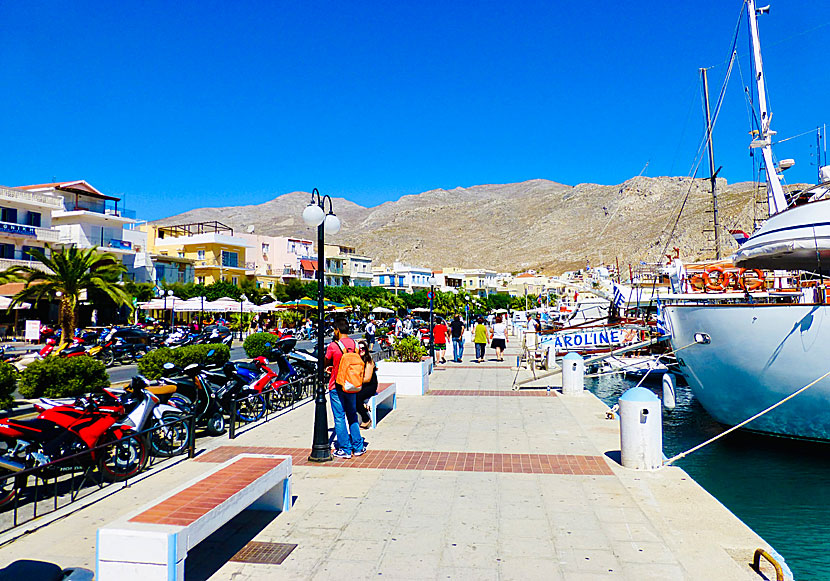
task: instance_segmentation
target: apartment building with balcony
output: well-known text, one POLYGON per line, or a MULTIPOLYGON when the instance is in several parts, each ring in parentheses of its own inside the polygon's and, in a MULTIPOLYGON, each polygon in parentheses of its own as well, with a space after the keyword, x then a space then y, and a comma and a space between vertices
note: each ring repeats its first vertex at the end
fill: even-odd
POLYGON ((249 233, 236 233, 238 238, 248 241, 251 245, 246 251, 246 275, 254 278, 258 286, 271 289, 277 284, 283 284, 293 279, 309 281, 314 279, 314 269, 307 264, 304 269, 302 261, 315 260, 312 241, 298 238, 268 236, 249 233))
POLYGON ((59 232, 58 242, 62 245, 74 245, 80 248, 97 247, 116 256, 127 264, 131 263, 135 254, 132 244, 124 235, 124 228, 135 222, 131 213, 119 208, 120 198, 104 194, 83 180, 22 186, 15 188, 35 194, 43 194, 56 197, 61 201, 61 205, 51 211, 51 226, 59 232))
POLYGON ((335 259, 333 264, 336 266, 343 266, 341 271, 329 273, 327 269, 327 277, 330 273, 335 280, 341 280, 341 284, 351 286, 372 286, 372 260, 370 257, 361 255, 357 253, 354 247, 342 245, 325 245, 325 253, 328 261, 328 257, 335 259))
POLYGON ((249 241, 234 235, 233 229, 219 222, 206 222, 172 225, 159 225, 149 224, 142 227, 147 234, 147 246, 151 255, 159 257, 163 262, 165 257, 193 260, 193 274, 196 283, 209 284, 219 281, 224 281, 237 284, 246 277, 246 252, 253 246, 249 241))
POLYGON ((430 268, 407 265, 400 262, 395 262, 391 268, 385 265, 372 268, 372 286, 379 286, 396 292, 401 291, 410 293, 420 290, 428 290, 430 286, 429 282, 432 272, 430 268))
POLYGON ((4 270, 13 266, 24 265, 39 267, 40 263, 33 260, 29 253, 29 249, 43 249, 46 244, 55 245, 59 242, 60 235, 57 229, 52 227, 52 213, 63 208, 62 198, 46 192, 33 192, 18 188, 0 187, 0 270, 4 270))

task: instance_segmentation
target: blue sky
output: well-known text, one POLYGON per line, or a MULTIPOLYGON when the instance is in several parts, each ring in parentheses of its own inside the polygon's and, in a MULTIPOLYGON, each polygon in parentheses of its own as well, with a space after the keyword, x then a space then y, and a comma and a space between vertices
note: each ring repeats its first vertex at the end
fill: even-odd
MULTIPOLYGON (((741 2, 440 2, 40 2, 0 3, 4 34, 0 65, 4 89, 0 95, 6 146, 0 158, 0 183, 9 186, 84 178, 105 193, 124 196, 126 205, 150 220, 199 206, 259 203, 289 191, 313 189, 369 206, 430 189, 545 178, 572 185, 582 182, 616 184, 640 173, 649 162, 645 175, 688 175, 703 127, 698 67, 709 66, 713 98, 719 88, 741 2)), ((771 14, 760 18, 774 127, 781 139, 828 123, 826 49, 821 43, 830 29, 830 3, 821 0, 774 2, 771 14)), ((746 35, 737 44, 743 57, 740 71, 736 68, 715 137, 716 162, 730 183, 753 178, 747 150, 749 128, 740 72, 749 84, 746 35)), ((786 174, 789 182, 814 180, 814 134, 781 144, 777 157, 796 157, 797 165, 786 174)))

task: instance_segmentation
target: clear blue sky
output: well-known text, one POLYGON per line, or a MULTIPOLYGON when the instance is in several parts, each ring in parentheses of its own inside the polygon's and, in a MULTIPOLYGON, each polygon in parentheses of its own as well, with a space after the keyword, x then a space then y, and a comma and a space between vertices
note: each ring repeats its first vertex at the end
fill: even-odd
MULTIPOLYGON (((368 205, 431 189, 544 178, 572 185, 581 182, 616 184, 640 173, 648 160, 647 176, 688 174, 703 126, 698 68, 725 62, 742 2, 665 2, 646 2, 228 2, 3 2, 0 7, 3 35, 0 63, 3 89, 0 96, 5 146, 0 157, 0 183, 11 186, 83 178, 106 193, 125 196, 126 205, 150 220, 198 206, 258 203, 289 191, 313 189, 368 205)), ((830 1, 778 0, 760 22, 775 128, 783 138, 829 122, 826 41, 830 27, 830 1)), ((753 178, 747 151, 749 125, 737 67, 716 134, 716 162, 730 183, 753 178)), ((797 156, 797 166, 787 173, 788 182, 814 180, 812 134, 780 146, 778 158, 797 156)), ((746 34, 739 41, 744 82, 749 83, 746 34)), ((713 95, 720 85, 726 67, 716 66, 709 75, 713 95)))

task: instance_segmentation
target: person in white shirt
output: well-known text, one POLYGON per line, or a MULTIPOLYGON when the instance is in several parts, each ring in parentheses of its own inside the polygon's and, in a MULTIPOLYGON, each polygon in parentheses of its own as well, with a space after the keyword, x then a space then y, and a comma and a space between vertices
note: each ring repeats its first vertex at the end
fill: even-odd
POLYGON ((503 361, 503 353, 506 348, 507 341, 506 326, 502 321, 502 317, 500 315, 496 317, 496 323, 492 326, 490 335, 491 341, 491 347, 496 351, 497 361, 503 361))

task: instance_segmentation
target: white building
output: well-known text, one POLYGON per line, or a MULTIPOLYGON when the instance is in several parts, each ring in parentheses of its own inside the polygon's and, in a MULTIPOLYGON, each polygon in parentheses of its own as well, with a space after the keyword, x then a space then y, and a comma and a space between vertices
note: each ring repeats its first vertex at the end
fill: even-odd
POLYGON ((118 205, 120 198, 103 194, 82 179, 77 181, 22 186, 17 189, 36 194, 43 194, 55 197, 62 201, 61 205, 51 211, 51 224, 59 233, 59 243, 63 245, 73 244, 80 248, 89 248, 96 246, 102 250, 117 256, 129 267, 133 261, 135 254, 132 244, 124 235, 124 227, 136 221, 130 217, 126 217, 123 209, 119 209, 118 205))
POLYGON ((28 251, 34 248, 42 249, 47 244, 56 245, 59 241, 59 232, 51 226, 52 220, 52 212, 63 209, 62 198, 45 192, 34 192, 0 186, 0 271, 18 265, 38 266, 39 262, 33 261, 28 251))
POLYGON ((391 268, 385 265, 372 268, 372 286, 380 286, 389 290, 411 293, 420 290, 427 290, 431 287, 429 281, 432 274, 431 269, 424 267, 410 266, 396 261, 391 268))

